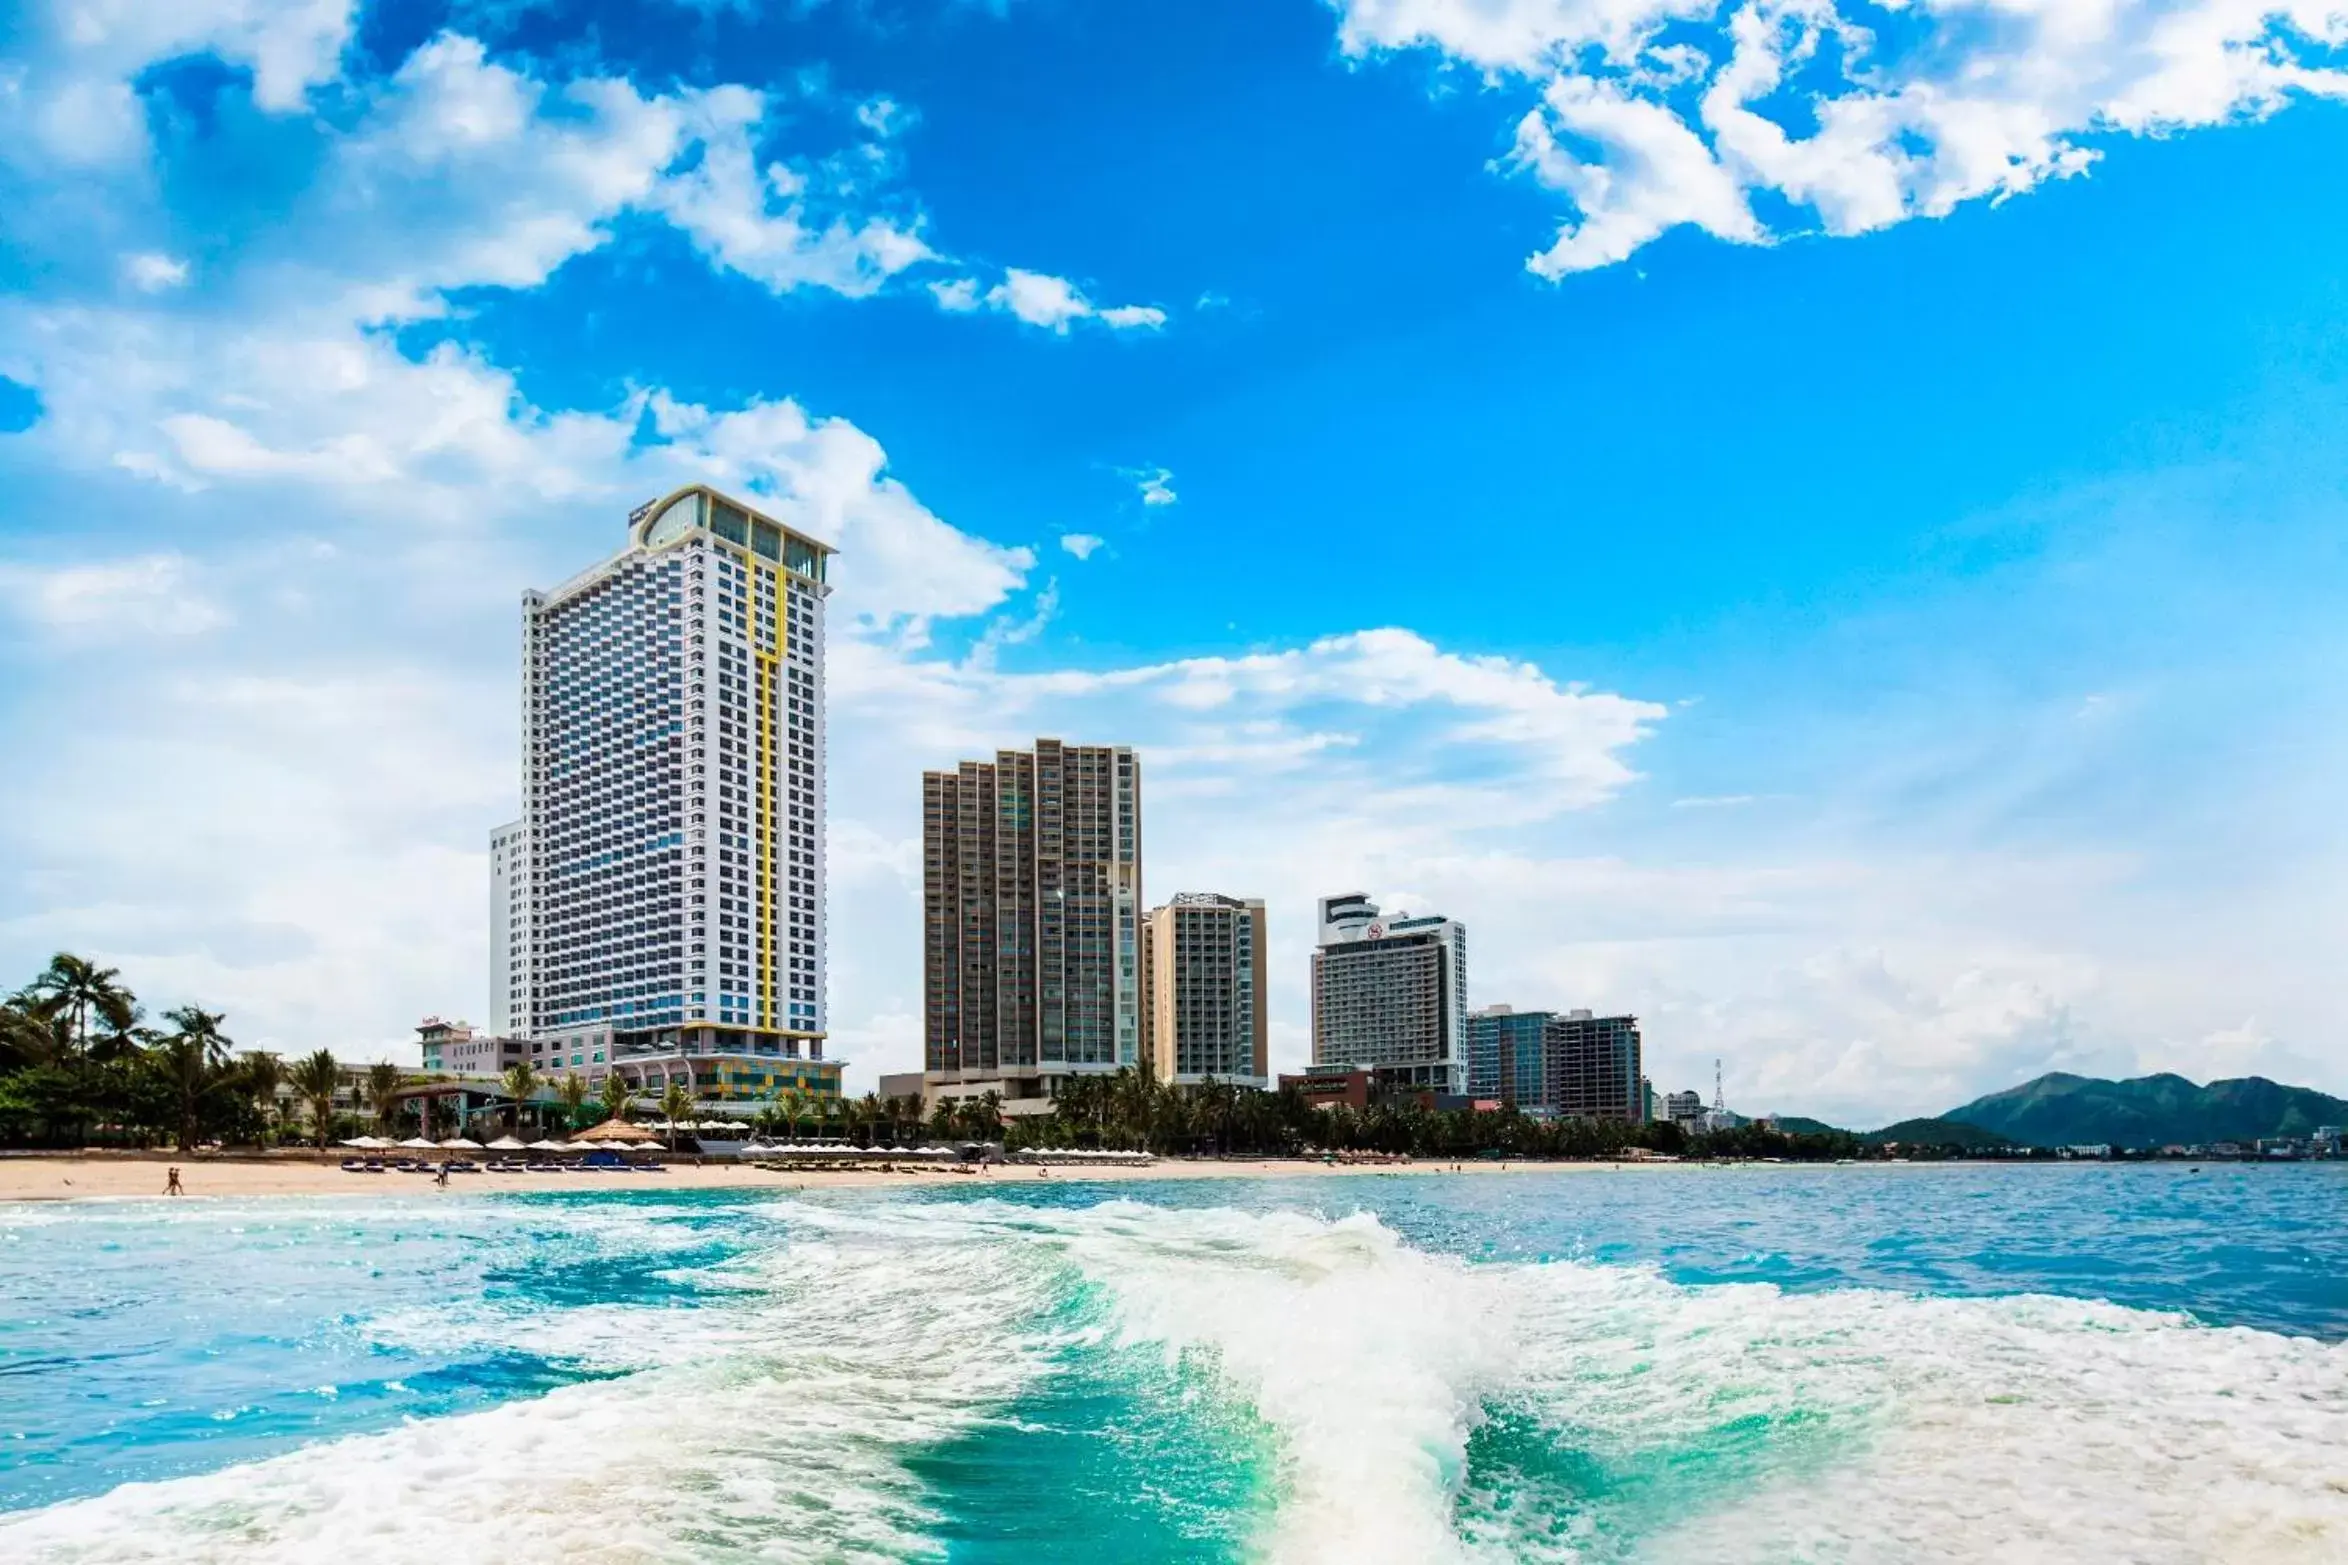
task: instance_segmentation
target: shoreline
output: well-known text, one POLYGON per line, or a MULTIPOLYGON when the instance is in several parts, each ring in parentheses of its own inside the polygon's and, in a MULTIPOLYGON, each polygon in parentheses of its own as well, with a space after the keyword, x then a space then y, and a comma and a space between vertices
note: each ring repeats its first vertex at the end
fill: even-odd
POLYGON ((321 1162, 291 1157, 177 1157, 163 1154, 111 1153, 92 1156, 73 1154, 13 1154, 0 1156, 0 1203, 162 1198, 166 1168, 179 1167, 187 1200, 347 1194, 442 1197, 471 1194, 593 1190, 730 1189, 817 1190, 1012 1185, 1046 1182, 1117 1183, 1196 1179, 1601 1173, 1620 1169, 1701 1168, 1703 1164, 1574 1162, 1327 1164, 1315 1159, 1163 1159, 1146 1167, 1051 1167, 1046 1175, 1031 1165, 1004 1164, 973 1174, 917 1164, 893 1172, 871 1167, 817 1168, 777 1172, 732 1162, 668 1163, 663 1171, 452 1174, 445 1192, 428 1176, 409 1173, 349 1174, 334 1160, 321 1162))

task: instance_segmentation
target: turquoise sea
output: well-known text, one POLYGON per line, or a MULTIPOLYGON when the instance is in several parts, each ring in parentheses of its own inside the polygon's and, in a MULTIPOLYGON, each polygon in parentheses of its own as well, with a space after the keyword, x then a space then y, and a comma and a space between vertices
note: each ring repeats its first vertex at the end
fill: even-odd
POLYGON ((1087 1184, 1022 1180, 917 1192, 501 1194, 0 1206, 0 1560, 48 1562, 1059 1561, 2348 1561, 2348 1164, 2292 1167, 1772 1168, 1087 1184))

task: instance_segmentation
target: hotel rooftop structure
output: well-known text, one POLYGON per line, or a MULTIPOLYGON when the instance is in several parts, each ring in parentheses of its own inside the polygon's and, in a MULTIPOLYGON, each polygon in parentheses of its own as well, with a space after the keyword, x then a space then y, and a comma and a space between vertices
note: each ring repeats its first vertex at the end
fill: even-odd
POLYGON ((546 1074, 581 1073, 597 1083, 614 1067, 651 1092, 682 1080, 709 1106, 762 1100, 788 1087, 837 1094, 841 1067, 822 1058, 825 1033, 824 610, 829 547, 712 489, 693 485, 637 509, 623 550, 552 591, 523 597, 522 820, 492 833, 492 1013, 528 1037, 530 1063, 546 1074))
POLYGON ((1319 937, 1312 955, 1312 1072, 1372 1071, 1383 1085, 1448 1094, 1461 1093, 1467 1081, 1466 931, 1458 922, 1438 916, 1385 916, 1365 894, 1349 893, 1321 899, 1319 937))

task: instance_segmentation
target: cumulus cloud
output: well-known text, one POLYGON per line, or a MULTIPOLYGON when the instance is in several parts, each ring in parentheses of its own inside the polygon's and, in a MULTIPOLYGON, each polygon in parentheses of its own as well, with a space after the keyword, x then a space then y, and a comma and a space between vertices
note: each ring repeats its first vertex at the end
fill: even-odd
POLYGON ((126 256, 123 265, 124 275, 133 286, 143 292, 154 293, 177 287, 185 283, 188 277, 188 267, 184 261, 157 252, 145 252, 126 256))
POLYGON ((1141 503, 1146 507, 1154 508, 1172 506, 1180 499, 1172 486, 1173 475, 1170 470, 1160 467, 1152 469, 1130 469, 1122 470, 1126 476, 1135 482, 1141 503))
POLYGON ((1014 267, 1007 270, 1001 281, 982 292, 975 278, 954 278, 931 285, 940 307, 959 312, 987 309, 1007 313, 1026 324, 1064 335, 1079 322, 1094 322, 1116 331, 1162 329, 1169 318, 1161 308, 1137 305, 1103 307, 1096 304, 1066 278, 1014 267))
POLYGON ((1784 231, 1757 216, 1753 198, 1764 193, 1805 213, 1792 224, 1842 236, 1950 212, 1968 200, 2007 198, 2086 171, 2113 137, 2160 135, 2272 114, 2295 98, 2348 96, 2336 51, 2348 44, 2348 14, 2324 0, 2119 0, 2103 5, 1934 0, 1904 7, 1858 0, 1335 0, 1341 46, 1353 57, 1422 48, 1537 96, 1517 127, 1511 164, 1565 197, 1571 209, 1554 242, 1527 263, 1548 278, 1619 262, 1669 229, 1686 225, 1734 242, 1765 243, 1784 231))
POLYGON ((304 108, 312 89, 335 80, 354 25, 359 0, 173 0, 165 5, 122 0, 59 1, 24 8, 19 73, 0 72, 0 159, 35 166, 120 166, 142 158, 148 149, 146 118, 134 83, 152 64, 205 53, 251 72, 253 102, 267 113, 288 115, 304 108))
POLYGON ((50 567, 0 563, 0 601, 31 626, 72 635, 143 636, 188 636, 211 630, 229 621, 229 613, 199 590, 191 563, 178 554, 161 553, 108 561, 50 567))
POLYGON ((1078 533, 1069 533, 1061 535, 1059 542, 1061 548, 1080 561, 1087 560, 1104 545, 1105 540, 1097 535, 1078 533))

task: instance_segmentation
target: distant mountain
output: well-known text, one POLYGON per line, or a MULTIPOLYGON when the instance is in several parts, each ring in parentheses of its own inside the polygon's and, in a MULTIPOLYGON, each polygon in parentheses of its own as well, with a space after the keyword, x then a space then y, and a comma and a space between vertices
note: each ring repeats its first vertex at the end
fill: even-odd
POLYGON ((2171 1073, 2117 1082, 2053 1072, 2023 1085, 1978 1099, 1942 1116, 2027 1144, 2045 1147, 2102 1143, 2131 1148, 2308 1135, 2320 1125, 2348 1125, 2348 1102, 2307 1088, 2284 1086, 2260 1077, 2219 1080, 2202 1087, 2171 1073))
POLYGON ((1863 1133, 1860 1139, 1867 1144, 1899 1143, 1904 1146, 1954 1146, 1975 1150, 2010 1145, 2010 1138, 1991 1130, 1949 1117, 1905 1120, 1875 1131, 1863 1133))
POLYGON ((1796 1116, 1777 1115, 1772 1117, 1772 1122, 1780 1132, 1790 1135, 1842 1134, 1839 1128, 1818 1120, 1796 1116))

